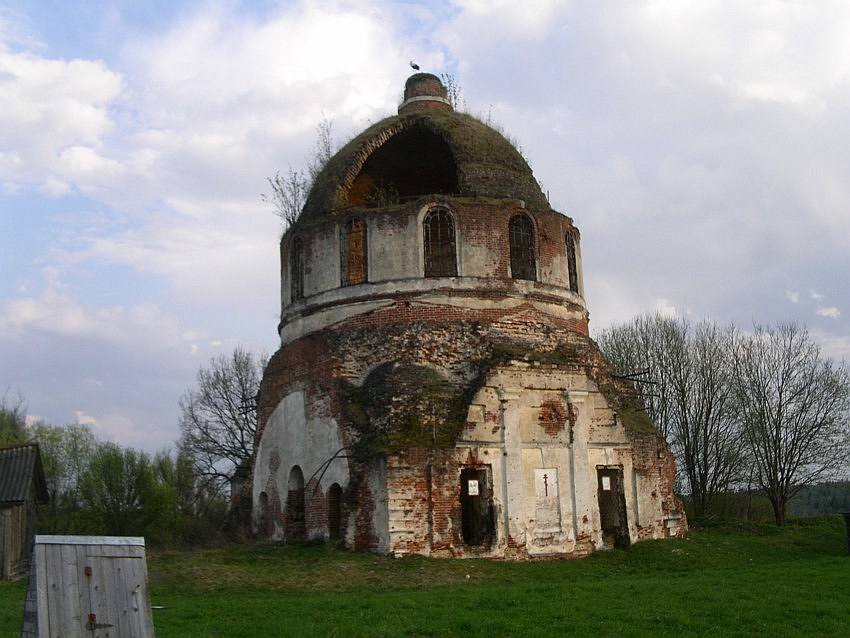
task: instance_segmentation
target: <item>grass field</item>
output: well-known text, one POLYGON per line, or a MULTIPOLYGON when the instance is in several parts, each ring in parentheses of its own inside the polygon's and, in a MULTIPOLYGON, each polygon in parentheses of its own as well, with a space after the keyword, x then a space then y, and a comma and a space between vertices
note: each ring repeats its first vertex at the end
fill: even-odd
MULTIPOLYGON (((323 546, 256 545, 187 552, 149 552, 148 563, 152 604, 165 607, 153 611, 157 637, 390 636, 789 636, 850 636, 850 563, 843 519, 837 516, 805 521, 780 528, 770 525, 738 525, 694 530, 685 539, 645 543, 583 559, 512 563, 475 560, 393 559, 323 546)), ((19 636, 26 584, 0 584, 0 636, 19 636)))

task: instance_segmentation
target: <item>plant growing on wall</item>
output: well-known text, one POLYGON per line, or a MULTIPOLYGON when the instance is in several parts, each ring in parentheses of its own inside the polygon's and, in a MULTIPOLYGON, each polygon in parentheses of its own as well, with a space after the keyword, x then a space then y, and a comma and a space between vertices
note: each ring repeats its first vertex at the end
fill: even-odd
POLYGON ((312 154, 307 160, 306 170, 295 169, 291 166, 282 174, 278 171, 274 177, 266 178, 272 190, 271 194, 265 194, 261 195, 262 200, 273 204, 275 208, 274 213, 281 218, 285 229, 292 225, 300 215, 312 186, 318 175, 330 159, 335 151, 335 146, 332 135, 332 122, 326 118, 319 122, 316 128, 317 136, 312 154))

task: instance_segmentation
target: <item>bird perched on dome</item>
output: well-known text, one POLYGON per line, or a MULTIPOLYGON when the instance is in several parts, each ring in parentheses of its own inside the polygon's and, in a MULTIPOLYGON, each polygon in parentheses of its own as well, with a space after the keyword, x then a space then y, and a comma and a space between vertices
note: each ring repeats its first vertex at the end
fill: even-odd
POLYGON ((409 63, 410 66, 415 70, 420 70, 420 66, 412 60, 409 63))

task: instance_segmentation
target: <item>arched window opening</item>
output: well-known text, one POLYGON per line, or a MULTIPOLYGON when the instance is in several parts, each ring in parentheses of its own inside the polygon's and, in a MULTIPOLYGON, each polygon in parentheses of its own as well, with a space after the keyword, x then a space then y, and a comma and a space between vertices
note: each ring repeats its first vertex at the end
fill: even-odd
POLYGON ((300 467, 296 465, 291 469, 288 484, 288 492, 286 506, 286 540, 303 540, 306 535, 305 500, 304 478, 300 467))
POLYGON ((458 169, 452 150, 442 136, 422 126, 413 126, 394 135, 370 155, 353 183, 347 197, 347 205, 389 206, 409 198, 438 193, 450 194, 459 192, 458 169))
POLYGON ((575 238, 573 232, 568 232, 566 236, 567 260, 569 285, 570 290, 577 293, 579 292, 578 279, 575 238))
POLYGON ((290 272, 291 301, 294 302, 304 297, 304 277, 305 265, 303 245, 301 238, 297 236, 291 241, 289 258, 290 272))
POLYGON ((440 207, 429 212, 423 221, 424 241, 425 277, 452 277, 457 276, 457 267, 454 220, 448 211, 440 207))
POLYGON ((367 230, 365 221, 359 218, 351 218, 343 225, 340 235, 341 286, 351 286, 366 282, 368 278, 367 267, 367 230))
POLYGON ((327 496, 328 527, 330 540, 336 540, 342 538, 342 489, 338 483, 335 483, 330 486, 327 496))
POLYGON ((529 217, 523 214, 518 214, 511 218, 509 224, 509 234, 511 269, 511 278, 536 281, 536 261, 534 249, 534 230, 532 222, 529 217))

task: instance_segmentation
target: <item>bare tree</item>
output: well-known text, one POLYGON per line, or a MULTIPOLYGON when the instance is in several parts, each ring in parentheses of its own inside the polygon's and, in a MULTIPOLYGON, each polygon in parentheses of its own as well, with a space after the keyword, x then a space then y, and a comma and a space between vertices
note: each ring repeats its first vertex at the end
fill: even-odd
POLYGON ((678 421, 674 428, 677 449, 688 481, 694 514, 700 518, 711 512, 712 502, 717 495, 725 491, 741 478, 745 465, 746 454, 740 443, 740 429, 731 406, 731 393, 727 382, 728 362, 731 351, 732 329, 722 330, 712 323, 705 321, 695 327, 689 337, 685 364, 678 376, 681 380, 677 394, 680 404, 676 412, 678 421))
POLYGON ((284 227, 288 227, 296 221, 302 210, 309 192, 311 182, 305 177, 304 173, 290 167, 285 174, 276 173, 274 177, 267 178, 272 190, 271 195, 261 195, 263 201, 270 201, 275 207, 275 214, 279 216, 284 223, 284 227))
POLYGON ((307 169, 311 184, 329 161, 335 152, 335 144, 332 133, 333 125, 332 121, 325 117, 316 125, 316 139, 312 155, 307 159, 307 169))
POLYGON ((850 447, 848 416, 850 409, 850 372, 844 363, 838 364, 821 356, 820 349, 805 328, 792 323, 770 327, 756 326, 752 334, 737 332, 734 337, 731 376, 735 408, 754 464, 755 479, 772 504, 776 523, 784 524, 787 503, 802 487, 835 477, 839 471, 845 471, 850 447))
POLYGON ((466 108, 465 100, 462 99, 462 88, 454 75, 446 73, 442 73, 440 77, 443 84, 446 89, 448 100, 454 110, 461 110, 466 108))
POLYGON ((179 444, 180 452, 191 458, 198 472, 215 480, 224 493, 236 468, 251 461, 254 449, 254 437, 257 425, 255 403, 267 357, 263 354, 256 356, 238 346, 230 356, 220 355, 211 360, 208 367, 201 367, 197 374, 197 388, 188 390, 180 400, 181 415, 180 424, 181 436, 179 444))
POLYGON ((681 371, 687 340, 687 326, 682 322, 658 314, 638 316, 629 323, 603 331, 598 340, 605 357, 622 373, 633 377, 642 396, 646 411, 669 441, 673 441, 674 411, 677 403, 674 394, 677 371, 681 371))
POLYGON ((285 228, 291 225, 299 218, 315 179, 333 155, 335 146, 332 134, 332 122, 324 117, 316 127, 316 139, 312 154, 307 160, 307 171, 294 169, 290 166, 284 174, 277 172, 274 177, 267 178, 272 190, 271 195, 261 194, 262 201, 271 202, 275 208, 275 214, 279 216, 283 222, 285 228))
POLYGON ((633 376, 648 413, 671 445, 681 468, 685 491, 690 494, 694 514, 699 518, 707 514, 716 495, 726 490, 737 477, 741 469, 741 448, 736 424, 729 410, 730 396, 725 377, 731 332, 721 330, 706 320, 694 328, 685 320, 656 315, 637 316, 631 323, 604 331, 599 339, 600 346, 608 360, 623 373, 633 376))

